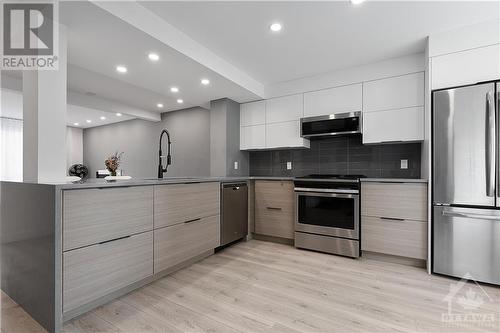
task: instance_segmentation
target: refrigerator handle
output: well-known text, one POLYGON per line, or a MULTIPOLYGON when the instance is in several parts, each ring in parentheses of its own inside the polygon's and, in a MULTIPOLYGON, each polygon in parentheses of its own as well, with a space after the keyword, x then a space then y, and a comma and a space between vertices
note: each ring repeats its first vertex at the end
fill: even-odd
POLYGON ((475 214, 463 213, 447 211, 442 211, 442 216, 453 217, 464 218, 475 219, 492 221, 496 221, 500 222, 500 216, 490 215, 475 214))
POLYGON ((486 195, 490 197, 495 197, 495 144, 495 117, 494 104, 492 96, 492 92, 491 91, 486 94, 486 133, 485 137, 486 151, 486 195))

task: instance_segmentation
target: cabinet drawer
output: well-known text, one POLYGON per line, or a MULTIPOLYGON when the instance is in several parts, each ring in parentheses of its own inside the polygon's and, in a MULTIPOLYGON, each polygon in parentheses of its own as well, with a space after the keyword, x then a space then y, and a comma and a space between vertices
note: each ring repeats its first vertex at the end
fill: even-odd
POLYGON ((116 238, 150 230, 153 228, 153 186, 138 186, 136 187, 121 187, 97 189, 69 190, 63 192, 63 251, 94 244, 116 238))
POLYGON ((293 239, 294 235, 294 189, 293 182, 269 181, 255 181, 255 233, 263 235, 293 239))
POLYGON ((208 183, 181 184, 169 185, 159 185, 155 186, 154 195, 154 228, 158 228, 176 224, 195 219, 210 216, 219 215, 219 183, 213 182, 208 183))
POLYGON ((101 244, 94 245, 66 252, 63 255, 63 311, 67 312, 140 280, 153 274, 153 232, 151 231, 121 239, 101 244))
POLYGON ((423 183, 373 183, 363 182, 361 189, 361 209, 362 215, 368 216, 396 218, 421 221, 427 222, 427 184, 423 183))
POLYGON ((419 221, 404 220, 402 221, 394 221, 382 219, 378 217, 362 216, 361 225, 362 234, 361 245, 362 250, 406 257, 420 259, 427 259, 427 223, 419 221))
POLYGON ((154 272, 157 273, 196 256, 220 246, 220 218, 217 214, 216 216, 207 217, 187 223, 183 223, 154 230, 154 272))

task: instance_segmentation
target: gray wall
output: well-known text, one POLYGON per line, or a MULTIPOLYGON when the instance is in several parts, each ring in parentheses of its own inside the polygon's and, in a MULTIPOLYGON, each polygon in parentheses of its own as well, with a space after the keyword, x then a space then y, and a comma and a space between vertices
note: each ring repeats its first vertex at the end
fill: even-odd
POLYGON ((227 127, 226 118, 226 100, 220 100, 212 101, 210 105, 210 176, 226 176, 226 125, 227 127))
POLYGON ((419 178, 421 163, 421 143, 375 145, 362 145, 361 136, 348 136, 319 140, 312 140, 310 149, 263 151, 250 152, 250 176, 302 176, 312 174, 360 174, 368 177, 401 178, 419 178), (400 159, 408 159, 408 169, 400 169, 400 159), (287 161, 292 161, 292 170, 286 170, 287 161))
POLYGON ((249 153, 245 151, 240 151, 240 104, 232 100, 228 100, 227 108, 226 129, 226 176, 240 176, 249 175, 249 153), (238 161, 239 166, 238 171, 234 169, 234 161, 238 161))
POLYGON ((240 136, 239 132, 240 124, 240 105, 236 102, 229 99, 222 99, 211 102, 210 119, 210 124, 211 176, 244 176, 249 174, 249 161, 248 152, 240 151, 240 136), (234 162, 238 162, 238 170, 234 169, 234 162))
MULTIPOLYGON (((152 122, 141 120, 133 120, 84 130, 83 140, 84 154, 84 164, 89 167, 91 177, 95 177, 96 170, 105 169, 104 161, 108 156, 116 151, 124 151, 121 168, 125 174, 138 178, 157 177, 158 153, 158 143, 160 132, 164 128, 170 132, 172 143, 172 164, 164 176, 210 176, 210 112, 202 107, 163 113, 161 122, 152 122)), ((163 147, 166 154, 166 137, 163 147)))
POLYGON ((83 132, 82 128, 70 127, 68 125, 66 133, 66 171, 74 164, 79 164, 83 163, 83 132))

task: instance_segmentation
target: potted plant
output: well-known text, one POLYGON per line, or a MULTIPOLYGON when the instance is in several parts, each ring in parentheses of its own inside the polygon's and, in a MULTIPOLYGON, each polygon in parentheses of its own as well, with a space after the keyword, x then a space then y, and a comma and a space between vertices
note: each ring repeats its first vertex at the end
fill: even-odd
POLYGON ((107 170, 109 171, 111 176, 116 176, 116 171, 120 165, 123 152, 118 153, 118 151, 112 155, 108 157, 105 161, 105 165, 107 170))

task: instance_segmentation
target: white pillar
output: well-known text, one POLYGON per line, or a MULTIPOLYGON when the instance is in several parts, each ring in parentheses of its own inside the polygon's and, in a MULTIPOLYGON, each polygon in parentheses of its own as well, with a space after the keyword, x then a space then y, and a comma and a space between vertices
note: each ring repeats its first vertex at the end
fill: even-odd
POLYGON ((65 30, 63 26, 58 25, 59 29, 59 39, 58 70, 27 70, 23 72, 23 116, 24 120, 23 131, 23 181, 46 182, 55 182, 64 181, 66 174, 66 118, 67 96, 67 42, 65 30))

